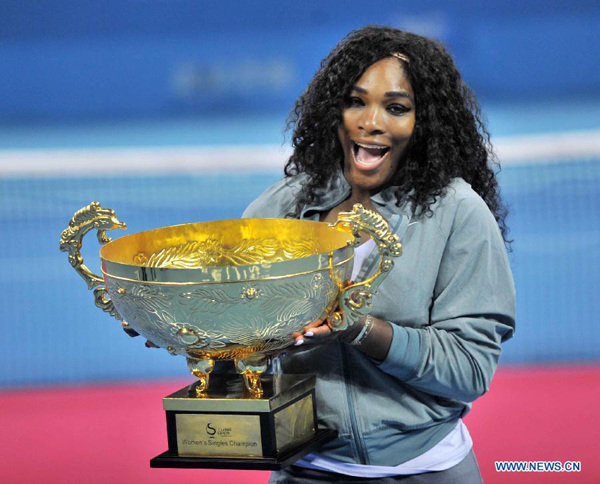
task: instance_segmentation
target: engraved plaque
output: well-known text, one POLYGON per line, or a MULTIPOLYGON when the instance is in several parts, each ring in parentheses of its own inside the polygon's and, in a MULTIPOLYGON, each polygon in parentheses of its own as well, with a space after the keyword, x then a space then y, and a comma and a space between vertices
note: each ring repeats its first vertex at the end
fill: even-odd
POLYGON ((176 414, 178 454, 182 456, 220 456, 253 457, 262 456, 262 450, 260 420, 259 415, 227 415, 205 414, 176 414))

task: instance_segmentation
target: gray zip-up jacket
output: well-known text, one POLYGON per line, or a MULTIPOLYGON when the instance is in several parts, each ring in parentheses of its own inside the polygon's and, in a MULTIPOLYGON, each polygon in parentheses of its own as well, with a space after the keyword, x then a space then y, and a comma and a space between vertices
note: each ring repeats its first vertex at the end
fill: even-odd
MULTIPOLYGON (((372 203, 402 240, 403 252, 373 298, 373 315, 392 324, 393 338, 387 358, 379 364, 352 347, 338 341, 284 357, 282 363, 284 373, 311 373, 317 375, 317 409, 320 426, 338 429, 339 438, 323 447, 319 453, 346 462, 373 465, 394 466, 420 455, 441 441, 469 410, 471 402, 487 391, 498 363, 502 343, 514 332, 515 296, 513 280, 502 238, 497 223, 485 203, 463 179, 457 178, 449 186, 446 193, 432 206, 433 216, 412 217, 408 206, 396 207, 393 186, 373 196, 372 203)), ((282 180, 267 190, 245 210, 243 217, 283 218, 295 208, 297 194, 306 175, 300 175, 282 180)), ((341 173, 323 195, 320 205, 303 207, 301 218, 319 221, 319 215, 339 204, 350 195, 350 187, 341 173)), ((357 280, 365 279, 376 270, 378 255, 375 249, 363 264, 357 280)))

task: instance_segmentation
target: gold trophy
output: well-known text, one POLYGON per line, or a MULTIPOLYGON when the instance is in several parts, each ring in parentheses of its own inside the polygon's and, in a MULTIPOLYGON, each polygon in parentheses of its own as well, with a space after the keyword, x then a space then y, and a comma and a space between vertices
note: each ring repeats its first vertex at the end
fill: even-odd
POLYGON ((138 334, 174 355, 183 355, 197 382, 163 398, 167 418, 168 450, 150 461, 153 467, 276 469, 282 468, 335 437, 336 431, 316 427, 315 377, 306 375, 265 374, 270 358, 295 342, 293 335, 311 322, 327 317, 333 330, 342 330, 370 312, 372 296, 401 251, 400 241, 380 215, 357 204, 351 212, 342 212, 335 223, 282 219, 238 219, 171 226, 129 235, 113 241, 105 235, 107 230, 127 228, 111 210, 94 202, 76 212, 61 236, 60 250, 68 252, 70 263, 94 292, 96 305, 124 323, 126 333, 138 334), (362 230, 376 241, 380 259, 377 274, 361 282, 349 284, 354 254, 362 230), (85 267, 80 251, 84 234, 96 228, 98 241, 103 245, 100 251, 102 278, 85 267), (211 373, 217 360, 233 360, 238 375, 211 373))

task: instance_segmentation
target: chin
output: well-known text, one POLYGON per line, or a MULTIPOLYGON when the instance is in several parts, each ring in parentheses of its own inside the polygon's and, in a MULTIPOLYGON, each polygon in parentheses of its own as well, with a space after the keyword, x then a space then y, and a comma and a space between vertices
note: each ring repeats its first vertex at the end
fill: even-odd
POLYGON ((389 173, 386 174, 382 173, 371 173, 351 171, 345 170, 345 177, 353 189, 361 191, 367 191, 373 193, 375 193, 379 191, 389 184, 393 177, 393 174, 389 173))

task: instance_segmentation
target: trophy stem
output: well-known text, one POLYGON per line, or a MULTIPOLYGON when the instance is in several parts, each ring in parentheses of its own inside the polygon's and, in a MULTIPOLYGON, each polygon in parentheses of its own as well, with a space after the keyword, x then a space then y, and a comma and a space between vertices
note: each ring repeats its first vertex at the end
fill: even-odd
POLYGON ((209 384, 209 376, 214 368, 214 360, 210 359, 199 359, 187 358, 187 364, 189 369, 194 376, 198 378, 199 382, 196 388, 196 397, 206 397, 209 384))
POLYGON ((261 382, 261 376, 267 369, 269 363, 266 356, 258 354, 254 354, 242 359, 236 359, 235 362, 236 371, 243 377, 246 388, 252 397, 259 398, 263 395, 263 390, 261 382))

